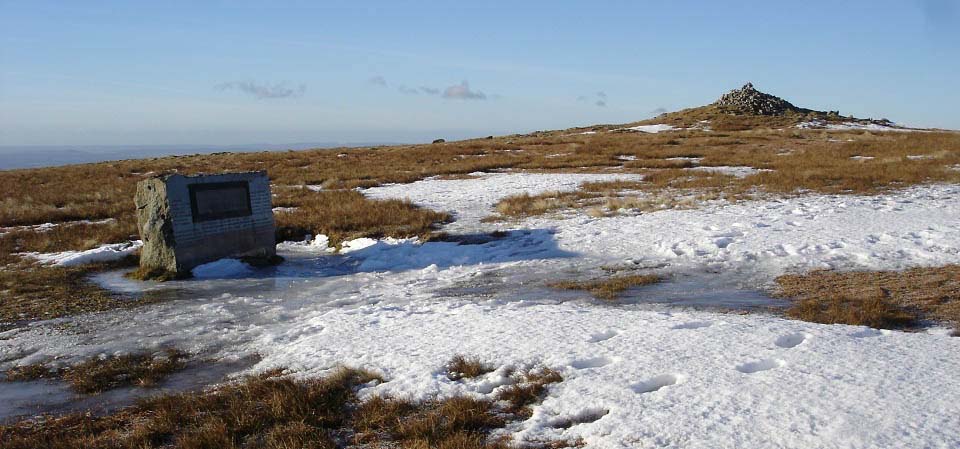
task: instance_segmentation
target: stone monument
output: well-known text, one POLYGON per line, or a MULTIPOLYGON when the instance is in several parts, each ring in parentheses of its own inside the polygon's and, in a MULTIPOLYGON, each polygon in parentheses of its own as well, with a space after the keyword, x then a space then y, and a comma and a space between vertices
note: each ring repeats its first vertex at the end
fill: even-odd
POLYGON ((141 250, 139 278, 168 279, 190 277, 193 267, 223 258, 234 257, 257 261, 272 262, 277 259, 274 223, 269 179, 265 171, 188 176, 173 174, 154 177, 139 182, 135 198, 139 232, 144 245, 141 250))

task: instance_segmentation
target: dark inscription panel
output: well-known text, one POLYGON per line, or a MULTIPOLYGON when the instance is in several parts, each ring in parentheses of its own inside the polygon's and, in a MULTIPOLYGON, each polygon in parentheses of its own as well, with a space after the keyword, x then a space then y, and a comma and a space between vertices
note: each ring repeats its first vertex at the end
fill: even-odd
POLYGON ((247 216, 252 214, 251 210, 248 181, 215 183, 194 184, 189 186, 193 221, 197 222, 247 216))

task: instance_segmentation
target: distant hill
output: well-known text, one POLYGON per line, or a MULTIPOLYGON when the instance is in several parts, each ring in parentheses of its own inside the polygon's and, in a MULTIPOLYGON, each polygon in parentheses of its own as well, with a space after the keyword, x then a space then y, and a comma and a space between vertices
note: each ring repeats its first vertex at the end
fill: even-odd
POLYGON ((207 154, 223 152, 245 152, 299 150, 319 148, 360 147, 398 144, 390 142, 355 142, 351 143, 329 142, 301 142, 280 144, 259 143, 231 145, 62 145, 30 145, 18 146, 8 145, 0 146, 0 170, 23 168, 29 168, 130 159, 135 159, 175 155, 196 154, 207 154))

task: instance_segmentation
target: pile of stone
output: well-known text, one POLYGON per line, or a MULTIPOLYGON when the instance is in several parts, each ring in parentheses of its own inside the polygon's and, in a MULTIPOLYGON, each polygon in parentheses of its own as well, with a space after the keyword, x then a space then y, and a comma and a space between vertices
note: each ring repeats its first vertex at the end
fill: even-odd
POLYGON ((787 113, 794 112, 806 113, 811 111, 805 109, 796 107, 784 99, 768 94, 759 91, 755 89, 752 83, 747 83, 742 88, 730 91, 722 96, 714 105, 735 110, 742 113, 758 115, 783 115, 787 113))

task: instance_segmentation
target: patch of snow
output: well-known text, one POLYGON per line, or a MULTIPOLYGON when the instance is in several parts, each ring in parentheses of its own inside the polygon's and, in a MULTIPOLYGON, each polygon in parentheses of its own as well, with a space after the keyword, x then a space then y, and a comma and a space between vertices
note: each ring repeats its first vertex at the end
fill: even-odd
POLYGON ((919 160, 934 159, 934 156, 928 155, 907 155, 906 158, 910 160, 919 160))
POLYGON ((306 236, 305 240, 300 242, 288 241, 282 242, 277 245, 278 251, 304 252, 313 252, 330 253, 335 252, 335 248, 329 247, 329 240, 328 236, 319 233, 316 237, 306 236))
POLYGON ((253 272, 253 268, 249 265, 237 259, 227 258, 200 265, 192 269, 192 273, 195 278, 202 279, 223 278, 240 277, 249 275, 253 272))
POLYGON ((341 245, 341 253, 346 254, 352 252, 361 250, 378 244, 380 242, 376 239, 368 238, 360 238, 344 242, 341 245))
POLYGON ((652 125, 640 125, 632 127, 622 128, 616 130, 623 131, 621 130, 649 133, 657 133, 677 130, 681 129, 671 125, 665 124, 656 124, 652 125))
POLYGON ((769 169, 757 169, 753 167, 745 166, 699 166, 687 168, 686 170, 703 171, 724 174, 730 175, 741 178, 758 173, 772 171, 769 169))
POLYGON ((892 126, 882 125, 875 123, 844 122, 839 124, 835 123, 830 123, 820 120, 811 120, 813 121, 802 122, 796 125, 796 128, 805 129, 814 129, 837 130, 842 131, 859 130, 885 132, 916 132, 921 130, 892 126))
POLYGON ((866 156, 856 155, 849 158, 852 160, 872 160, 876 158, 873 156, 866 156))
POLYGON ((68 251, 53 253, 36 253, 34 252, 22 253, 22 255, 33 258, 42 263, 60 266, 73 266, 91 263, 102 262, 107 262, 120 260, 136 252, 142 245, 142 241, 137 240, 129 242, 103 245, 99 247, 83 251, 68 251))
POLYGON ((11 232, 20 231, 47 232, 61 226, 68 226, 86 224, 93 225, 106 224, 116 221, 112 218, 106 218, 108 219, 96 220, 79 220, 54 223, 49 222, 36 225, 13 226, 7 227, 0 227, 0 235, 1 235, 11 232))
POLYGON ((323 186, 321 185, 305 185, 304 187, 309 190, 311 191, 318 192, 324 190, 323 186))
POLYGON ((275 213, 282 212, 284 213, 296 211, 299 208, 295 207, 275 207, 271 210, 275 213))
POLYGON ((586 132, 574 133, 577 135, 590 135, 598 133, 595 131, 584 131, 586 132))
POLYGON ((618 155, 617 154, 616 159, 623 161, 633 161, 637 160, 637 156, 633 155, 618 155))
POLYGON ((711 132, 712 130, 709 120, 702 120, 697 123, 697 124, 693 126, 693 129, 699 129, 706 132, 711 132))
POLYGON ((689 161, 694 164, 699 164, 703 159, 703 157, 669 157, 671 158, 667 158, 664 160, 675 161, 689 161))

